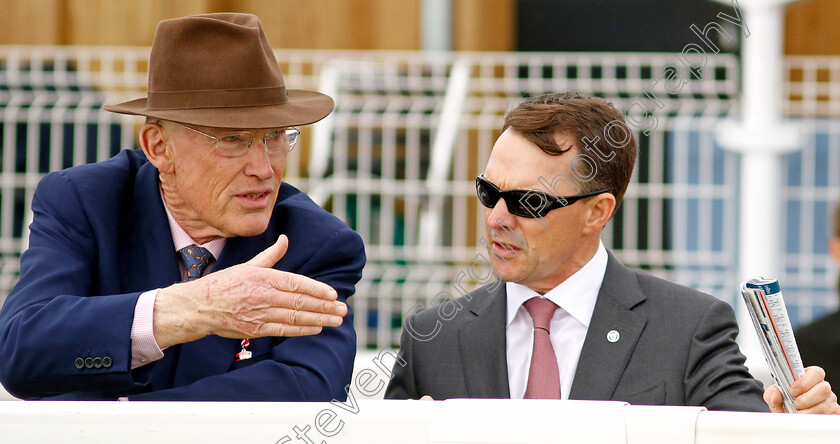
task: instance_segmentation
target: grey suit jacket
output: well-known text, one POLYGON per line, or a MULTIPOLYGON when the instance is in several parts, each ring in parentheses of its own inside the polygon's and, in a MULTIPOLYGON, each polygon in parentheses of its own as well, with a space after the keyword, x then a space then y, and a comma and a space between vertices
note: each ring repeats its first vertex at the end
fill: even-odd
POLYGON ((814 365, 822 367, 825 371, 826 375, 825 379, 830 383, 833 388, 840 387, 840 338, 840 310, 804 326, 799 327, 795 332, 795 336, 803 364, 807 366, 814 365))
MULTIPOLYGON (((610 253, 604 281, 600 290, 569 395, 570 399, 619 400, 633 404, 688 405, 703 406, 714 410, 769 411, 763 400, 761 384, 750 375, 743 364, 745 360, 735 341, 738 330, 732 307, 716 298, 625 267, 610 253), (619 331, 620 337, 616 342, 607 341, 607 333, 613 330, 619 331)), ((416 399, 427 394, 436 399, 461 398, 510 398, 506 357, 506 294, 504 285, 498 282, 478 289, 462 297, 407 318, 402 333, 400 355, 404 361, 396 363, 385 397, 393 399, 416 399)))

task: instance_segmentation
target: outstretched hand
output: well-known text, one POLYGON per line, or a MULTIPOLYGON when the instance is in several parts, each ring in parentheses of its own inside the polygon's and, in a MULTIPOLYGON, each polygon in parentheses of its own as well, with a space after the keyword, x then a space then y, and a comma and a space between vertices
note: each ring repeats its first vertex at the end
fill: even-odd
MULTIPOLYGON (((825 371, 819 367, 813 366, 807 368, 804 375, 791 385, 790 393, 794 400, 794 405, 799 413, 834 414, 840 414, 840 406, 837 402, 837 397, 833 392, 829 384, 825 379, 825 371)), ((771 412, 778 413, 784 413, 783 396, 778 386, 774 385, 765 390, 764 400, 770 408, 771 412)))
POLYGON ((154 336, 161 348, 198 339, 211 334, 233 338, 252 338, 268 336, 301 336, 317 334, 326 326, 340 326, 347 311, 346 305, 338 300, 336 291, 328 285, 304 276, 271 268, 285 255, 289 244, 287 236, 281 235, 275 243, 244 264, 215 272, 193 281, 173 285, 159 291, 155 302, 154 317, 154 336))

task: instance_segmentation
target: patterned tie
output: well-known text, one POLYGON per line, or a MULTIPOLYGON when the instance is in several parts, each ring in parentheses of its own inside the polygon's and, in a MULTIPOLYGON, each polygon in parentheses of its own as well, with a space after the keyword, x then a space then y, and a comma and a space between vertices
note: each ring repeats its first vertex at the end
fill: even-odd
POLYGON ((214 259, 213 255, 206 249, 195 245, 191 245, 180 250, 179 250, 184 264, 187 271, 187 281, 191 281, 200 278, 206 268, 214 259))
POLYGON ((560 399, 561 393, 560 389, 559 372, 555 353, 550 340, 550 322, 553 315, 558 306, 547 299, 535 297, 525 302, 524 306, 533 320, 534 326, 534 342, 529 374, 524 399, 560 399))

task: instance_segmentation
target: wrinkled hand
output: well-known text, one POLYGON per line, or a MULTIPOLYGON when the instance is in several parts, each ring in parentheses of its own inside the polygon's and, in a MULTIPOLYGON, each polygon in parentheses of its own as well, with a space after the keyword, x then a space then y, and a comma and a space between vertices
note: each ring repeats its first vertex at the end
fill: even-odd
MULTIPOLYGON (((819 367, 813 366, 807 368, 804 375, 793 383, 789 391, 794 400, 794 405, 799 413, 834 414, 840 414, 840 406, 837 402, 837 397, 833 392, 829 384, 825 379, 825 371, 819 367)), ((782 394, 778 386, 774 385, 766 389, 763 397, 773 413, 785 413, 782 394)))
POLYGON ((252 338, 268 336, 301 336, 317 334, 326 326, 340 326, 347 311, 346 305, 337 300, 337 292, 329 286, 308 277, 270 268, 284 256, 288 248, 288 238, 282 234, 275 243, 246 263, 215 272, 193 281, 176 284, 159 291, 155 301, 154 316, 154 336, 161 348, 192 341, 211 334, 232 338, 252 338))

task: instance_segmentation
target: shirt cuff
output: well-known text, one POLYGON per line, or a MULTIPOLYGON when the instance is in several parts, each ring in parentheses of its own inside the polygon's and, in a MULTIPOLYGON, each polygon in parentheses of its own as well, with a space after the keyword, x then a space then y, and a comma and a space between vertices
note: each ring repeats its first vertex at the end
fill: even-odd
POLYGON ((130 337, 131 341, 131 353, 132 357, 131 368, 132 370, 143 365, 153 362, 162 358, 165 355, 156 342, 154 335, 153 323, 154 305, 159 288, 145 292, 140 295, 136 304, 130 337))

